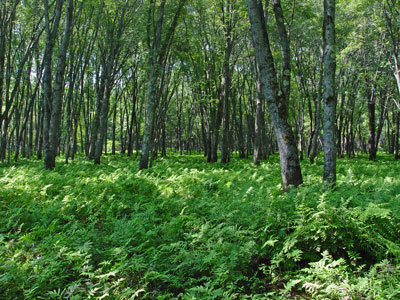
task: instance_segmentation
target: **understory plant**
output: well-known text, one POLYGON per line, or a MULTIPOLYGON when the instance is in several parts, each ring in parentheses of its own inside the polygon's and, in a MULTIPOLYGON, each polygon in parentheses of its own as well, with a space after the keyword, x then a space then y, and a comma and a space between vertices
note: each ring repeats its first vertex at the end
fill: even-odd
POLYGON ((283 192, 280 182, 279 157, 273 156, 256 168, 249 160, 232 159, 228 166, 204 163, 202 155, 180 156, 170 153, 169 157, 157 160, 151 170, 137 170, 137 161, 119 155, 107 157, 103 165, 95 166, 81 158, 68 165, 58 162, 55 171, 44 171, 39 161, 23 160, 12 166, 3 166, 0 170, 0 299, 341 299, 400 299, 399 243, 400 213, 398 207, 400 182, 397 178, 398 170, 384 157, 375 164, 363 158, 338 161, 338 181, 336 189, 324 192, 318 175, 323 166, 304 164, 305 184, 287 193, 283 192))

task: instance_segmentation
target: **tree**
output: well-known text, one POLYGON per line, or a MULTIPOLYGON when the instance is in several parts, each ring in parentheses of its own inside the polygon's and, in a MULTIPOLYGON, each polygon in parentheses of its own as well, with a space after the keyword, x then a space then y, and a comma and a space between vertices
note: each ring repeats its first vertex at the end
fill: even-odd
POLYGON ((100 164, 100 159, 106 139, 107 128, 110 103, 110 98, 117 74, 122 70, 127 58, 133 54, 129 49, 134 49, 133 45, 122 44, 127 37, 123 38, 124 31, 134 19, 134 13, 137 8, 136 1, 125 1, 117 5, 113 16, 104 15, 106 20, 104 25, 105 37, 105 41, 99 41, 101 68, 100 86, 98 92, 96 118, 93 127, 93 132, 91 145, 93 150, 92 153, 95 164, 100 164), (125 48, 127 53, 122 53, 125 48))
POLYGON ((26 65, 32 58, 34 51, 37 47, 40 37, 43 32, 43 27, 41 27, 42 16, 30 18, 31 26, 18 26, 17 16, 17 8, 21 1, 2 1, 0 5, 1 14, 0 17, 1 30, 0 37, 0 159, 3 161, 6 157, 7 147, 8 149, 8 158, 10 158, 11 152, 11 144, 8 142, 17 130, 19 120, 18 113, 19 115, 18 102, 21 91, 21 83, 26 65), (16 116, 13 128, 10 129, 11 121, 16 116))
POLYGON ((336 140, 335 136, 336 132, 336 106, 335 83, 336 62, 335 43, 335 0, 324 0, 324 12, 323 35, 324 67, 323 86, 324 90, 323 94, 324 102, 323 134, 324 138, 324 163, 323 180, 328 188, 336 183, 336 140))
POLYGON ((219 0, 218 6, 220 10, 221 21, 224 33, 224 37, 225 43, 222 76, 222 99, 223 107, 221 153, 221 163, 227 163, 229 160, 231 139, 230 113, 232 82, 232 77, 233 69, 230 64, 231 57, 237 36, 237 30, 236 26, 239 19, 239 12, 237 8, 238 1, 234 0, 219 0))
POLYGON ((45 0, 45 15, 46 37, 46 48, 43 63, 45 67, 44 72, 44 105, 45 109, 44 120, 44 165, 45 169, 55 169, 55 159, 57 150, 59 134, 59 130, 61 119, 60 117, 63 93, 63 83, 64 77, 66 56, 72 25, 72 15, 73 9, 71 0, 69 0, 67 11, 65 18, 65 24, 64 33, 57 62, 56 79, 54 89, 52 87, 52 59, 54 47, 56 42, 58 29, 60 22, 64 0, 57 0, 55 10, 55 16, 52 27, 50 29, 49 3, 45 0))
POLYGON ((281 166, 281 171, 284 189, 287 190, 291 184, 296 187, 302 184, 302 177, 297 148, 291 127, 288 122, 288 103, 284 94, 278 87, 274 62, 270 47, 269 37, 266 28, 263 9, 261 1, 257 0, 247 0, 248 11, 256 56, 258 65, 261 88, 265 97, 278 144, 281 166))
POLYGON ((144 169, 148 168, 149 158, 149 154, 152 150, 153 146, 153 141, 155 128, 154 127, 156 108, 156 98, 157 88, 159 88, 159 82, 162 71, 161 66, 165 63, 168 52, 171 46, 173 37, 186 0, 180 0, 172 16, 170 24, 166 24, 165 19, 166 11, 165 13, 166 0, 161 0, 161 3, 157 6, 155 0, 150 0, 148 11, 147 38, 147 44, 149 52, 149 66, 148 89, 146 105, 145 125, 144 129, 142 145, 142 151, 138 169, 144 169), (166 25, 168 29, 164 29, 166 25))
POLYGON ((398 1, 394 0, 385 0, 383 8, 384 14, 387 30, 389 34, 391 45, 391 52, 393 60, 393 74, 395 78, 397 87, 398 97, 393 97, 397 107, 396 133, 395 138, 395 158, 400 160, 399 140, 400 134, 399 130, 400 124, 400 24, 399 20, 400 16, 400 6, 398 1))

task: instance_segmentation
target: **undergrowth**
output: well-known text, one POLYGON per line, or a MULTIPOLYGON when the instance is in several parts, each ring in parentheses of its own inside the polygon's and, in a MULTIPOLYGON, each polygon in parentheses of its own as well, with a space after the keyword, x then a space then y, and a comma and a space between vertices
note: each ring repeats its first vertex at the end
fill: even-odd
POLYGON ((388 156, 381 155, 376 163, 362 157, 338 161, 338 181, 335 190, 323 191, 321 181, 322 166, 303 163, 304 185, 285 194, 282 190, 278 156, 274 156, 256 168, 247 160, 233 159, 228 165, 206 164, 202 156, 180 156, 170 153, 168 158, 156 160, 153 169, 137 171, 138 160, 117 155, 105 157, 103 165, 95 166, 81 158, 67 165, 59 161, 54 171, 43 170, 41 161, 22 160, 14 165, 0 167, 0 299, 308 299, 366 299, 375 300, 400 299, 400 205, 399 164, 388 156))

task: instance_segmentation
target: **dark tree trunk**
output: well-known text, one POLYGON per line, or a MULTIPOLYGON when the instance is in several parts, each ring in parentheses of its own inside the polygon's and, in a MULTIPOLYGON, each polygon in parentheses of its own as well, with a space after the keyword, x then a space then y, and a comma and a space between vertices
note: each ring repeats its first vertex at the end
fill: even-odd
MULTIPOLYGON (((100 120, 102 105, 102 103, 104 100, 106 80, 103 70, 103 75, 96 78, 96 82, 99 82, 97 88, 96 102, 95 107, 95 111, 94 115, 90 129, 90 139, 88 140, 87 147, 88 157, 90 160, 94 159, 95 155, 96 143, 99 129, 100 125, 100 120)), ((89 117, 89 107, 90 95, 88 94, 87 114, 89 117)), ((88 139, 89 137, 88 131, 89 127, 87 127, 85 138, 88 139)), ((88 87, 88 93, 90 89, 88 87)))
POLYGON ((102 103, 101 102, 100 119, 99 126, 96 139, 95 147, 94 164, 100 164, 101 155, 104 145, 105 155, 107 151, 106 145, 107 147, 107 135, 108 115, 110 103, 110 98, 112 86, 112 79, 109 77, 112 71, 110 65, 106 70, 107 74, 106 77, 107 77, 106 81, 105 92, 102 103))
POLYGON ((112 147, 111 154, 114 155, 116 154, 116 128, 117 110, 117 106, 116 104, 113 111, 112 128, 112 147))
POLYGON ((382 95, 381 96, 381 103, 380 108, 381 106, 379 117, 377 131, 375 143, 375 148, 378 150, 380 139, 382 132, 385 119, 388 112, 389 100, 391 99, 387 96, 386 95, 386 99, 383 103, 382 99, 384 99, 382 95))

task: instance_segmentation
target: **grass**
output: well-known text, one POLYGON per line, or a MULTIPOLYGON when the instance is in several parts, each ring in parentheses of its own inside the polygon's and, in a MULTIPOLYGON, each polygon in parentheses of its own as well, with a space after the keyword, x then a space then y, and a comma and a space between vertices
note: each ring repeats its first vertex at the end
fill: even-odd
POLYGON ((202 155, 180 156, 170 153, 167 159, 156 160, 153 169, 138 171, 138 160, 118 155, 105 157, 101 166, 95 166, 81 158, 67 165, 58 160, 55 171, 43 170, 41 161, 21 160, 14 165, 0 167, 0 299, 383 299, 400 299, 400 205, 400 168, 397 161, 382 154, 375 163, 362 156, 338 161, 338 183, 333 191, 323 191, 321 181, 322 163, 311 166, 305 161, 302 166, 304 185, 286 194, 282 192, 279 162, 277 155, 255 168, 249 160, 233 160, 228 165, 206 164, 202 155))

